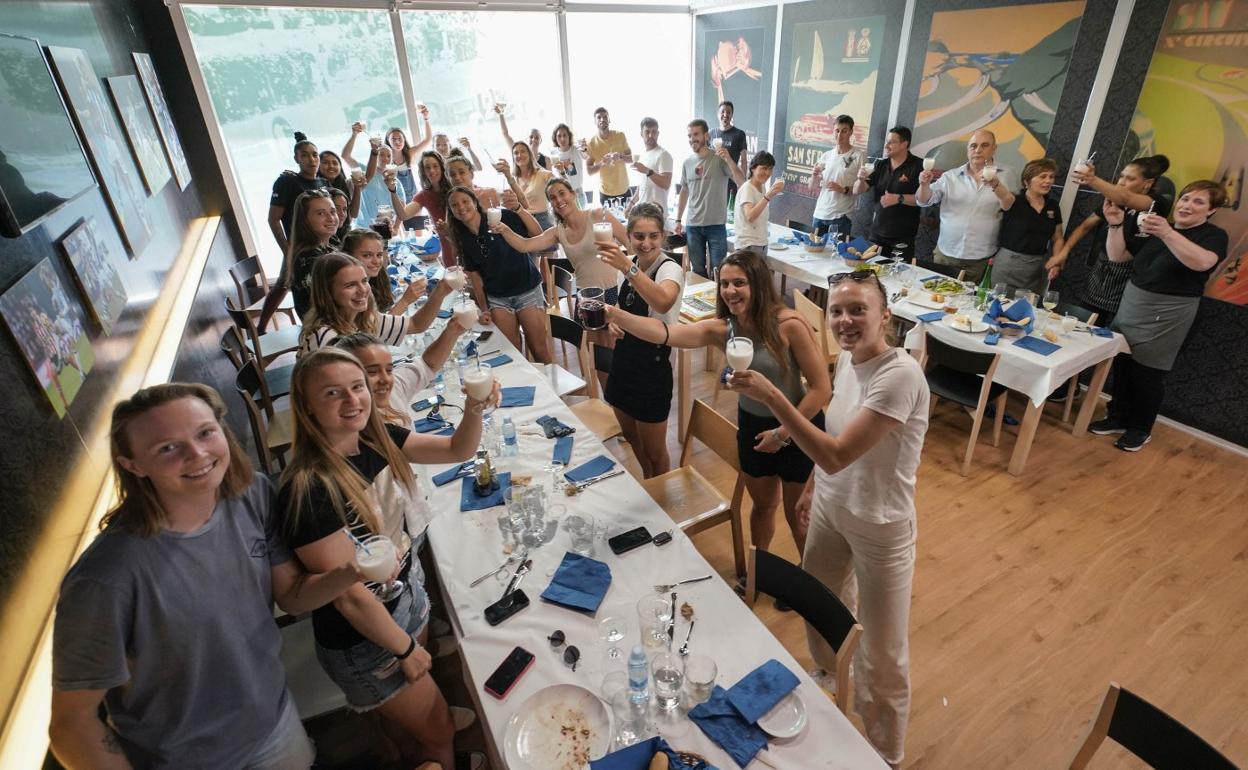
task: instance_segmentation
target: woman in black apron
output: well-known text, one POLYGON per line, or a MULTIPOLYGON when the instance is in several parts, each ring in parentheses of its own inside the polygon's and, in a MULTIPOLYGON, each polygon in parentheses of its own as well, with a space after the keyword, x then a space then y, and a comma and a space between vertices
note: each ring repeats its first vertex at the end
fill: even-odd
MULTIPOLYGON (((623 333, 613 323, 612 330, 620 338, 614 348, 611 371, 605 387, 604 399, 612 405, 623 434, 633 448, 645 479, 659 475, 669 470, 670 460, 667 448, 667 425, 673 389, 673 377, 669 346, 645 341, 631 334, 623 333)), ((637 258, 631 259, 613 242, 599 244, 599 258, 624 274, 618 297, 619 309, 637 316, 661 319, 670 324, 678 322, 684 275, 681 265, 663 254, 664 212, 656 204, 649 203, 636 206, 627 223, 628 239, 637 258)))

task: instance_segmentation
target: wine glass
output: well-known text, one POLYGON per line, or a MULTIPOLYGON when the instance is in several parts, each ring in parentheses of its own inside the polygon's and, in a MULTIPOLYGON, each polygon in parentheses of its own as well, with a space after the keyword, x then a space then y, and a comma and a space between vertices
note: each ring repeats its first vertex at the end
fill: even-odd
POLYGON ((377 598, 383 602, 392 601, 400 595, 405 587, 402 581, 395 579, 391 580, 390 576, 396 570, 399 563, 399 555, 394 543, 390 538, 382 535, 373 535, 360 542, 356 552, 356 560, 365 578, 378 583, 377 598))
POLYGON ((627 619, 622 615, 609 615, 601 620, 598 625, 598 637, 606 646, 604 655, 608 660, 617 661, 625 657, 623 649, 618 645, 627 635, 627 619))
POLYGON ((1053 311, 1058 306, 1059 300, 1059 292, 1055 290, 1046 290, 1043 295, 1042 300, 1042 305, 1046 310, 1053 311))

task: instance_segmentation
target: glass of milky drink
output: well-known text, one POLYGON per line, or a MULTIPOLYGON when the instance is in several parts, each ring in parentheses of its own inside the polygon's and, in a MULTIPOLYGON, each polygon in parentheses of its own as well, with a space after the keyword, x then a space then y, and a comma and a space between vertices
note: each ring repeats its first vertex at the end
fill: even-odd
POLYGON ((489 364, 481 363, 465 370, 463 381, 467 394, 476 401, 485 401, 489 398, 493 388, 494 379, 489 364))
POLYGON ((932 157, 925 157, 922 162, 923 164, 923 170, 931 172, 935 167, 935 159, 932 157))
POLYGON ((391 538, 379 535, 374 535, 360 542, 356 549, 356 563, 365 579, 380 585, 377 595, 382 601, 390 601, 398 596, 404 588, 402 581, 389 579, 398 570, 398 559, 397 550, 391 538))
POLYGON ((729 367, 734 371, 740 371, 747 370, 752 362, 754 350, 753 341, 746 337, 733 337, 728 340, 726 346, 726 356, 729 367))
POLYGON ((992 166, 985 166, 982 170, 981 174, 982 178, 985 183, 993 181, 997 176, 997 169, 992 166))
POLYGON ((445 270, 444 279, 453 291, 462 291, 466 284, 466 276, 461 266, 453 266, 445 270))
POLYGON ((610 243, 613 239, 613 230, 610 222, 594 222, 593 227, 594 241, 600 243, 610 243))
POLYGON ((715 151, 718 151, 722 147, 723 143, 723 139, 720 137, 716 137, 712 139, 712 146, 715 151))
POLYGON ((502 212, 500 208, 493 207, 486 210, 487 222, 490 227, 496 226, 501 223, 502 212))
POLYGON ((479 309, 474 300, 464 297, 454 303, 452 308, 453 318, 455 323, 464 329, 471 329, 477 321, 479 316, 479 309))

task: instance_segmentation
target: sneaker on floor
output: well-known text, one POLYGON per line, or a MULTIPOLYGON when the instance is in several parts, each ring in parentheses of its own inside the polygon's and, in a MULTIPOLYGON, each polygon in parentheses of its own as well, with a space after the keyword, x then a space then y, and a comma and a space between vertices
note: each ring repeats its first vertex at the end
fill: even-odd
POLYGON ((430 618, 429 627, 429 636, 435 638, 453 635, 453 630, 451 626, 447 621, 435 616, 430 618))
POLYGON ((808 674, 818 686, 831 696, 835 696, 837 689, 837 683, 835 675, 825 669, 819 668, 809 670, 808 674))
POLYGON ((449 706, 456 732, 460 732, 470 727, 475 723, 477 718, 476 713, 472 709, 456 706, 449 706))
POLYGON ((1112 435, 1125 433, 1127 429, 1120 420, 1112 417, 1107 418, 1097 421, 1091 423, 1088 427, 1089 432, 1098 435, 1112 435))
POLYGON ((430 639, 428 651, 434 659, 447 657, 456 653, 458 649, 458 640, 453 636, 441 636, 430 639))
POLYGON ((1151 434, 1140 430, 1133 429, 1125 431, 1121 437, 1115 442, 1114 446, 1121 450, 1129 452, 1136 452, 1143 448, 1143 446, 1151 441, 1151 434))
POLYGON ((455 770, 486 770, 488 766, 484 753, 477 751, 461 752, 457 753, 455 759, 456 761, 455 770))

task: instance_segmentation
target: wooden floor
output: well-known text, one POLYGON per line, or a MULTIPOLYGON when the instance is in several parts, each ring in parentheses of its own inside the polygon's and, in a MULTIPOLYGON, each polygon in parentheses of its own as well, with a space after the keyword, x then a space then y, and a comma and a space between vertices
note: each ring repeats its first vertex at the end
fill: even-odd
MULTIPOLYGON (((911 619, 912 710, 905 768, 1062 768, 1090 722, 1111 679, 1145 697, 1191 727, 1242 767, 1248 762, 1248 459, 1160 425, 1146 449, 1133 455, 1112 448, 1113 437, 1074 438, 1058 421, 1058 405, 1050 405, 1038 433, 1026 474, 1016 478, 1005 471, 1015 435, 1008 426, 998 449, 982 438, 968 479, 957 473, 971 418, 953 406, 941 405, 928 431, 918 483, 918 560, 911 619)), ((810 662, 801 621, 762 600, 757 614, 805 666, 810 662)), ((725 525, 695 537, 698 547, 726 578, 732 570, 729 530, 725 525)), ((732 480, 714 454, 703 448, 693 462, 727 494, 732 480)), ((1142 762, 1107 742, 1092 767, 1142 767, 1142 762)), ((796 561, 796 550, 782 520, 773 550, 796 561)), ((710 401, 714 379, 697 366, 693 394, 710 401)), ((720 395, 717 410, 735 419, 735 394, 720 395)), ((609 445, 634 473, 637 468, 626 445, 613 441, 609 445)), ((1007 412, 1022 417, 1021 400, 1007 412)), ((673 459, 678 448, 671 428, 673 459)))

